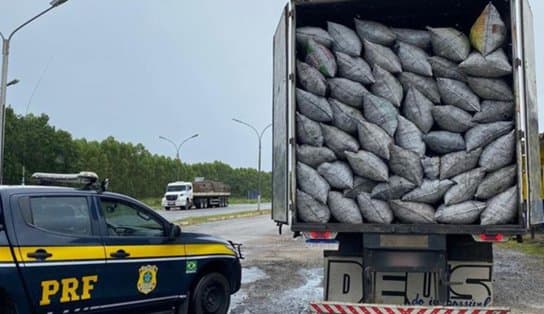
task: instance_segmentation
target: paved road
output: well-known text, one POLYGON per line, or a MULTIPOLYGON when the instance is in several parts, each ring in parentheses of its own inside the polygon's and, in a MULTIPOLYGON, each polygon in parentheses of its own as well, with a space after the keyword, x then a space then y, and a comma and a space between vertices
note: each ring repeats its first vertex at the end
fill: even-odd
MULTIPOLYGON (((194 208, 190 210, 174 210, 166 211, 163 209, 156 211, 161 214, 165 218, 171 222, 181 220, 185 218, 192 217, 208 216, 213 215, 226 214, 230 214, 248 211, 257 209, 257 204, 237 204, 231 205, 225 208, 218 208, 196 209, 194 208)), ((261 209, 271 209, 271 203, 261 203, 261 209)))
MULTIPOLYGON (((242 261, 243 270, 242 289, 232 297, 230 314, 271 313, 307 313, 309 301, 323 300, 323 247, 307 246, 302 238, 294 239, 288 228, 284 228, 284 235, 278 235, 276 227, 268 215, 259 216, 208 223, 184 227, 184 231, 204 232, 243 244, 242 248, 246 259, 242 261)), ((496 247, 494 251, 495 266, 494 271, 494 297, 496 306, 511 306, 514 314, 531 314, 544 313, 544 277, 542 273, 544 262, 542 258, 531 256, 515 251, 496 247)))
POLYGON ((222 221, 184 227, 184 231, 202 232, 217 236, 243 244, 242 249, 245 258, 242 262, 243 270, 242 289, 232 297, 230 314, 267 313, 303 313, 310 301, 322 299, 322 248, 306 247, 305 242, 300 238, 294 239, 288 228, 284 228, 284 235, 279 235, 275 224, 267 214, 259 216, 222 221))

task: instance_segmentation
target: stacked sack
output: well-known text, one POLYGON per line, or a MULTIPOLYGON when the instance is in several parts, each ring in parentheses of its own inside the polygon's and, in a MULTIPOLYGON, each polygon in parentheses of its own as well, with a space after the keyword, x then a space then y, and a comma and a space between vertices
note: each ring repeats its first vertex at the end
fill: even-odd
POLYGON ((299 220, 310 223, 388 223, 504 224, 514 222, 517 216, 517 168, 515 163, 514 98, 509 79, 504 78, 512 73, 512 67, 503 49, 507 35, 506 27, 495 7, 490 2, 473 26, 469 37, 454 28, 429 28, 421 30, 391 28, 377 22, 355 19, 355 30, 333 22, 327 22, 327 30, 315 27, 297 28, 298 59, 296 65, 298 84, 296 99, 297 212, 299 220))

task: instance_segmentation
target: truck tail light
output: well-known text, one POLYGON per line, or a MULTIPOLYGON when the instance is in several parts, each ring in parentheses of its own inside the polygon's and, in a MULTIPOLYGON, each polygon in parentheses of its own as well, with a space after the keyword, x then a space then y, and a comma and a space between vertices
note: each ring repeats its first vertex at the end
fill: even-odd
POLYGON ((312 231, 310 232, 303 232, 303 234, 306 240, 306 242, 311 243, 319 243, 317 242, 326 243, 331 243, 336 242, 335 238, 336 238, 337 233, 329 231, 312 231))
POLYGON ((496 233, 498 234, 485 234, 473 235, 474 240, 478 242, 506 242, 508 241, 508 237, 506 237, 502 234, 500 233, 496 233))

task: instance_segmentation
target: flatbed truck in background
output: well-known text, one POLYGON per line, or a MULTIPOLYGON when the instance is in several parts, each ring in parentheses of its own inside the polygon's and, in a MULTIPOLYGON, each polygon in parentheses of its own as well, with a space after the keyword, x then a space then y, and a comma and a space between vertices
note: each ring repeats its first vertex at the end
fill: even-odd
POLYGON ((169 210, 172 208, 189 209, 193 207, 199 208, 223 207, 227 207, 229 202, 230 192, 230 186, 221 182, 209 180, 205 180, 204 178, 195 178, 194 182, 189 182, 179 181, 168 183, 166 192, 162 199, 162 206, 165 210, 169 210))

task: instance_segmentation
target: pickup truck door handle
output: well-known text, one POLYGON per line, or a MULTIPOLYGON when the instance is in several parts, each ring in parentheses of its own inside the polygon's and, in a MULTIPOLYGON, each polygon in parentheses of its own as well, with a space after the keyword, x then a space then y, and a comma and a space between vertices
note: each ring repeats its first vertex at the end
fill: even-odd
POLYGON ((35 251, 35 252, 27 254, 27 257, 32 258, 39 260, 45 260, 48 258, 54 256, 50 253, 49 253, 44 249, 39 249, 35 251))
POLYGON ((111 257, 116 258, 126 258, 130 256, 131 255, 123 250, 117 250, 119 251, 110 254, 111 257))

